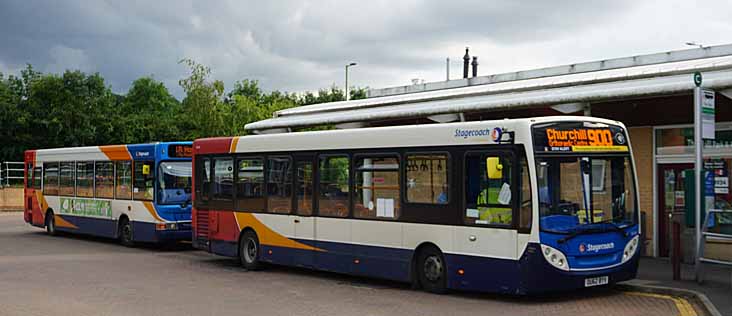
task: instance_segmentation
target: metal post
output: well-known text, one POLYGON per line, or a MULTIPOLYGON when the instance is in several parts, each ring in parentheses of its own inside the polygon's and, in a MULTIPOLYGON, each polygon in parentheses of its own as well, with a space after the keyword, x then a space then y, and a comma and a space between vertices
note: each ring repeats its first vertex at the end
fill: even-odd
POLYGON ((695 254, 695 273, 698 280, 700 273, 700 267, 699 252, 701 245, 701 218, 700 220, 702 205, 702 187, 703 155, 702 125, 701 118, 701 87, 694 87, 694 134, 695 156, 695 212, 695 239, 696 243, 695 254))
POLYGON ((446 81, 449 81, 450 79, 450 57, 446 58, 446 81))
POLYGON ((345 100, 347 101, 349 100, 349 96, 348 77, 348 73, 349 67, 354 66, 358 65, 357 64, 356 62, 352 62, 346 65, 345 66, 345 100))
POLYGON ((681 251, 680 230, 680 224, 678 220, 671 217, 673 222, 672 229, 673 250, 672 259, 673 280, 681 280, 680 273, 680 265, 682 253, 681 251))

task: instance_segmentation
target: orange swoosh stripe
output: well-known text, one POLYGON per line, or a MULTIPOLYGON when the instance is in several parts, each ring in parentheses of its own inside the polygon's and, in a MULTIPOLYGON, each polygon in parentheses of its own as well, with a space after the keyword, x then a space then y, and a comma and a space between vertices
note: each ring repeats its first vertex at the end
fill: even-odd
POLYGON ((236 152, 237 145, 239 140, 239 137, 233 137, 232 140, 230 147, 230 153, 232 153, 236 152))
POLYGON ((44 221, 45 223, 45 215, 47 208, 48 210, 48 205, 43 194, 41 190, 35 190, 36 196, 39 206, 41 215, 42 215, 44 221))
POLYGON ((126 145, 112 145, 110 146, 100 146, 100 150, 107 156, 109 160, 131 160, 131 156, 128 150, 126 145))
POLYGON ((55 224, 58 228, 59 227, 74 229, 78 229, 78 227, 64 219, 61 215, 58 215, 54 214, 54 218, 55 224))
POLYGON ((261 244, 280 247, 319 251, 325 251, 325 250, 307 245, 293 240, 278 233, 268 227, 256 218, 253 214, 249 213, 236 212, 235 217, 240 229, 247 227, 250 227, 255 230, 261 244))
POLYGON ((143 203, 145 207, 151 215, 152 216, 158 221, 162 222, 166 222, 164 219, 160 218, 153 206, 152 202, 143 202, 143 203))

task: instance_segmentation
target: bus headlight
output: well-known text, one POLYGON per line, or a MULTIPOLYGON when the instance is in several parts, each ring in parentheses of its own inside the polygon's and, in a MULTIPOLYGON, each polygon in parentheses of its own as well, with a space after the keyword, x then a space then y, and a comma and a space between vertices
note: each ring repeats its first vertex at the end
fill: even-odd
POLYGON ((622 262, 626 262, 626 261, 630 260, 635 253, 638 247, 639 241, 639 235, 635 235, 626 245, 623 254, 622 262))
POLYGON ((553 266, 557 268, 565 271, 569 271, 569 268, 566 256, 560 251, 552 247, 541 244, 542 253, 547 261, 553 266))

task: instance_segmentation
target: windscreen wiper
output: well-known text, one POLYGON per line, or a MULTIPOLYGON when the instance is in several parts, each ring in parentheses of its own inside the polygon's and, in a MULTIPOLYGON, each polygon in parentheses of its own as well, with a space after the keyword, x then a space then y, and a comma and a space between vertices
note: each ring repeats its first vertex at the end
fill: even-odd
POLYGON ((601 221, 594 224, 610 224, 612 228, 612 230, 620 232, 623 236, 623 237, 627 237, 629 235, 626 231, 616 224, 613 222, 617 219, 623 218, 625 216, 617 216, 617 217, 601 221))
POLYGON ((591 229, 578 229, 580 228, 576 229, 571 233, 566 236, 559 239, 556 241, 560 244, 564 243, 573 238, 581 234, 586 233, 601 232, 601 230, 595 229, 589 228, 591 229))

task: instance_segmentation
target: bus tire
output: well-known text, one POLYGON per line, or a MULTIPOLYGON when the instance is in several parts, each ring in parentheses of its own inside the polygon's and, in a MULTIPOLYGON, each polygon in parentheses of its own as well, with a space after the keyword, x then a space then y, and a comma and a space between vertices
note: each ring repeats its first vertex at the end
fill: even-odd
POLYGON ((443 294, 447 292, 447 267, 443 255, 440 250, 432 246, 428 246, 421 249, 418 254, 417 261, 416 270, 419 284, 425 291, 438 294, 443 294))
POLYGON ((53 236, 57 235, 57 232, 55 222, 55 218, 54 214, 52 210, 48 210, 46 214, 46 223, 45 223, 47 234, 53 236))
POLYGON ((133 233, 133 228, 131 223, 127 217, 123 217, 119 223, 119 228, 118 237, 121 244, 127 247, 133 247, 134 245, 133 233))
POLYGON ((242 266, 247 270, 259 270, 261 267, 261 263, 259 259, 260 253, 260 246, 258 238, 255 232, 251 230, 246 230, 242 236, 239 243, 239 258, 242 266))

